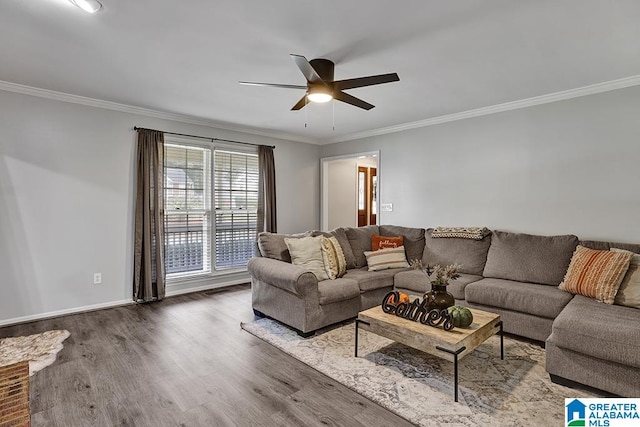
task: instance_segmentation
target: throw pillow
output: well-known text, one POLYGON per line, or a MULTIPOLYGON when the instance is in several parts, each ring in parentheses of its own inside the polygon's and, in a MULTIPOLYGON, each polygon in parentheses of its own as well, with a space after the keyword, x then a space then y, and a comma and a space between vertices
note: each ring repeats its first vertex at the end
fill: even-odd
POLYGON ((291 257, 287 247, 284 241, 285 238, 299 238, 309 236, 309 232, 296 234, 280 234, 268 232, 262 232, 258 234, 258 248, 262 257, 270 258, 289 263, 291 263, 291 257))
POLYGON ((285 243, 289 250, 293 264, 305 267, 315 275, 319 281, 329 279, 325 270, 321 246, 323 236, 316 237, 290 238, 284 238, 285 243))
POLYGON ((382 236, 403 236, 403 245, 405 248, 405 253, 408 260, 415 259, 421 259, 424 252, 425 244, 425 229, 423 228, 406 227, 390 225, 380 225, 378 234, 382 236))
POLYGON ((388 248, 375 251, 365 251, 364 253, 366 258, 369 271, 376 271, 394 268, 398 268, 409 267, 405 254, 404 247, 401 246, 396 248, 388 248))
POLYGON ((619 287, 629 267, 630 261, 633 254, 629 252, 620 252, 591 249, 578 245, 571 259, 569 267, 564 279, 559 288, 568 292, 593 298, 607 304, 613 304, 619 287))
POLYGON ((371 226, 356 227, 358 228, 349 227, 345 229, 354 257, 355 261, 353 268, 360 268, 367 265, 366 258, 363 251, 371 251, 372 234, 380 234, 378 225, 369 225, 371 226))
POLYGON ((341 247, 341 246, 336 237, 326 237, 322 237, 321 245, 324 267, 329 279, 335 279, 343 276, 346 272, 346 259, 341 247))
MULTIPOLYGON (((628 270, 623 279, 616 295, 614 304, 626 306, 640 309, 640 254, 633 253, 628 270)), ((627 252, 623 249, 611 248, 611 251, 620 252, 627 252)))
POLYGON ((392 248, 396 248, 400 246, 404 246, 403 243, 403 236, 392 237, 386 236, 382 236, 375 234, 372 237, 372 242, 371 247, 372 251, 376 251, 381 249, 392 248))
POLYGON ((328 232, 316 230, 311 233, 311 236, 317 236, 321 235, 327 237, 335 237, 339 243, 346 260, 346 267, 347 269, 356 267, 356 260, 354 255, 348 238, 346 232, 344 228, 337 228, 328 232))

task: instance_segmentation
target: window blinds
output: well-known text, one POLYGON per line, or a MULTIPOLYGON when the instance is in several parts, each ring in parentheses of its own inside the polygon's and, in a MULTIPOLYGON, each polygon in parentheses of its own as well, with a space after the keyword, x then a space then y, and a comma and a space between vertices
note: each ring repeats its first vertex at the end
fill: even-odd
POLYGON ((212 151, 207 148, 169 143, 165 143, 165 261, 167 274, 194 275, 221 270, 245 267, 253 254, 257 222, 258 188, 258 158, 256 154, 219 150, 212 151))

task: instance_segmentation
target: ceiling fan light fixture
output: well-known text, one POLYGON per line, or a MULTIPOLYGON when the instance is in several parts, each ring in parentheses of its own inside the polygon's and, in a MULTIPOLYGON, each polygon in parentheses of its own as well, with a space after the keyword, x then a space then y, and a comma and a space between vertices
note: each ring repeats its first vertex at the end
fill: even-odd
POLYGON ((330 89, 326 87, 315 87, 309 89, 307 96, 308 100, 315 103, 325 103, 331 101, 333 98, 333 96, 330 89))
POLYGON ((310 93, 308 96, 309 101, 317 103, 324 103, 328 102, 334 98, 329 94, 323 93, 310 93))
POLYGON ((102 7, 102 3, 97 0, 69 0, 69 2, 83 10, 88 13, 92 14, 98 12, 102 7))

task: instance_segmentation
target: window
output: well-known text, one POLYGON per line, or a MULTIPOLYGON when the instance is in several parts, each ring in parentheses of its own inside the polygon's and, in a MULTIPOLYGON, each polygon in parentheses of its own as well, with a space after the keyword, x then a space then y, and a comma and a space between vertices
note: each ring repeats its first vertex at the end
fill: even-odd
POLYGON ((211 268, 210 256, 211 204, 210 162, 211 155, 208 149, 169 144, 165 144, 164 190, 165 200, 165 268, 168 275, 179 273, 202 273, 209 272, 211 268))
POLYGON ((248 259, 252 256, 257 226, 258 184, 258 157, 254 154, 247 154, 224 151, 215 151, 214 158, 215 238, 216 255, 215 262, 218 269, 246 266, 248 259))
POLYGON ((181 276, 204 274, 227 269, 245 267, 253 252, 257 223, 258 159, 256 154, 209 149, 201 147, 169 143, 165 143, 164 189, 165 193, 165 267, 168 275, 181 276))

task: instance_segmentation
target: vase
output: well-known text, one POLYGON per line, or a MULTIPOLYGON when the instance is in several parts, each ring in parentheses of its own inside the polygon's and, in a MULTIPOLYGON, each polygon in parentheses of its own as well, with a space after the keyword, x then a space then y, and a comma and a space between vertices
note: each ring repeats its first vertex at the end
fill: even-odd
POLYGON ((435 309, 442 310, 455 305, 455 301, 454 296, 447 291, 447 286, 443 285, 431 284, 431 291, 425 293, 424 297, 427 303, 427 308, 429 311, 435 309))

